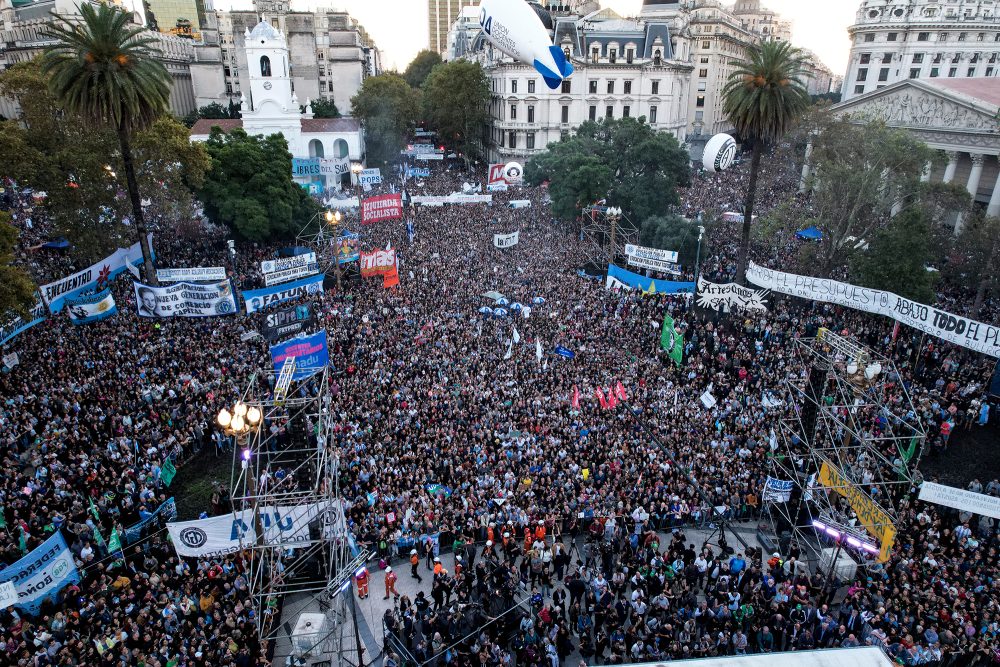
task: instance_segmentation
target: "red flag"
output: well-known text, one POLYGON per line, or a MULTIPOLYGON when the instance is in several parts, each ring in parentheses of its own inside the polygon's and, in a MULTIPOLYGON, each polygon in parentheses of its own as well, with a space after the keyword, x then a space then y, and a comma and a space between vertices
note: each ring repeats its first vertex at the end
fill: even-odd
POLYGON ((596 396, 599 402, 602 409, 608 409, 608 402, 601 388, 599 386, 596 390, 596 396))
POLYGON ((617 381, 614 389, 614 393, 617 398, 622 401, 627 401, 627 395, 623 386, 621 382, 617 381))
POLYGON ((574 385, 571 400, 571 406, 573 409, 580 410, 580 402, 579 404, 580 395, 579 391, 576 385, 574 385))
POLYGON ((893 328, 892 333, 892 341, 896 340, 898 336, 900 328, 900 322, 896 321, 893 328))
POLYGON ((609 387, 607 391, 607 406, 610 410, 616 408, 618 404, 618 400, 615 396, 614 391, 609 387))

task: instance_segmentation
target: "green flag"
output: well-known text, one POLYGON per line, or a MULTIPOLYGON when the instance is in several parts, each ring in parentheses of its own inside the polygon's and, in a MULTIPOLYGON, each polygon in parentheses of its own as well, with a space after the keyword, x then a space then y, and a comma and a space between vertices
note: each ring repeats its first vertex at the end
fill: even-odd
POLYGON ((5 510, 4 506, 0 506, 0 529, 6 529, 7 526, 5 518, 5 510))
POLYGON ((20 533, 19 536, 19 545, 22 555, 27 554, 27 547, 25 535, 23 528, 19 528, 20 533))
POLYGON ((98 510, 95 505, 92 497, 88 499, 89 505, 89 510, 94 517, 95 521, 99 521, 100 519, 98 510))
POLYGON ((661 334, 661 347, 675 363, 680 368, 683 356, 683 336, 675 330, 674 321, 668 312, 664 317, 663 326, 661 334))
POLYGON ((170 458, 166 458, 160 470, 160 479, 169 487, 176 474, 176 469, 170 458))
POLYGON ((910 441, 908 449, 905 452, 897 442, 897 448, 905 463, 910 463, 916 452, 918 441, 918 436, 913 436, 910 441))
POLYGON ((120 537, 118 533, 117 528, 113 528, 108 545, 108 551, 113 554, 118 553, 122 551, 122 546, 120 541, 120 537))
POLYGON ((107 544, 97 525, 95 525, 93 531, 93 535, 95 540, 99 545, 105 549, 107 549, 107 544))

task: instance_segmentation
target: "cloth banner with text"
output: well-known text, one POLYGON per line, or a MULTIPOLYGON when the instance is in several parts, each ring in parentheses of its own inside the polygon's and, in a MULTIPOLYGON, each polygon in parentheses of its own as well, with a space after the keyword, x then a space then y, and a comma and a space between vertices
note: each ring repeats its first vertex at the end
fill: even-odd
POLYGON ((763 501, 768 502, 784 503, 790 500, 794 485, 793 481, 779 479, 768 476, 764 488, 762 496, 763 501))
POLYGON ((511 247, 518 244, 519 240, 519 231, 508 234, 495 234, 493 238, 493 243, 496 248, 502 249, 511 247))
POLYGON ((323 292, 323 283, 326 275, 322 273, 296 281, 256 290, 249 290, 242 292, 247 314, 259 311, 282 302, 299 298, 306 295, 319 294, 323 292))
POLYGON ((69 298, 65 301, 68 313, 73 324, 77 325, 100 321, 117 313, 117 306, 109 288, 94 294, 69 298))
POLYGON ((396 250, 391 249, 381 249, 370 252, 361 251, 360 255, 360 273, 363 278, 381 276, 392 271, 396 265, 396 250))
POLYGON ((265 312, 262 319, 261 333, 265 340, 272 344, 282 340, 302 333, 307 329, 315 325, 316 320, 312 305, 308 303, 287 308, 265 312))
POLYGON ((151 286, 133 281, 137 306, 137 312, 140 317, 158 318, 175 317, 206 317, 236 314, 237 309, 234 291, 229 280, 211 284, 204 284, 180 282, 165 286, 151 286))
POLYGON ((918 499, 925 502, 929 502, 959 510, 987 516, 996 519, 1000 519, 1000 498, 955 487, 924 481, 921 485, 918 499))
MULTIPOLYGON (((94 289, 103 289, 112 280, 124 271, 127 265, 140 266, 143 262, 140 244, 138 242, 127 248, 119 248, 102 260, 87 268, 56 281, 40 286, 41 298, 52 313, 59 312, 65 304, 65 300, 94 289)), ((155 257, 152 247, 152 233, 146 235, 154 261, 155 257)))
POLYGON ((174 268, 156 269, 157 279, 161 282, 174 282, 185 281, 192 282, 211 281, 215 282, 227 279, 225 267, 193 267, 191 268, 174 268))
POLYGON ((319 270, 315 251, 298 255, 270 260, 261 261, 261 269, 265 283, 268 287, 316 274, 319 270))
POLYGON ((890 292, 856 286, 830 279, 809 277, 768 269, 751 262, 747 270, 747 280, 756 285, 779 293, 806 299, 831 303, 891 318, 918 330, 954 344, 995 357, 1000 357, 1000 327, 956 315, 913 301, 890 292))
POLYGON ((301 380, 309 377, 318 372, 329 364, 329 354, 325 329, 310 336, 301 336, 270 347, 270 351, 276 375, 280 375, 281 369, 286 359, 295 358, 295 368, 293 380, 301 380))
POLYGON ((361 224, 369 224, 384 220, 398 219, 402 218, 402 195, 399 193, 395 193, 366 198, 361 201, 361 224))
POLYGON ((659 280, 642 276, 612 264, 608 268, 606 283, 606 289, 638 289, 647 294, 664 294, 693 293, 695 286, 695 282, 688 282, 659 280))
POLYGON ((680 276, 681 271, 678 265, 678 252, 650 248, 626 243, 625 248, 628 265, 680 276))
POLYGON ((753 311, 763 312, 767 310, 766 300, 769 290, 754 290, 734 283, 716 284, 699 277, 698 284, 697 303, 699 307, 707 308, 718 311, 728 312, 735 307, 753 311))
POLYGON ((14 605, 32 615, 37 615, 41 609, 44 602, 56 599, 58 594, 65 586, 80 582, 81 578, 73 555, 59 530, 38 547, 11 565, 0 571, 0 582, 10 582, 14 584, 18 600, 14 605))

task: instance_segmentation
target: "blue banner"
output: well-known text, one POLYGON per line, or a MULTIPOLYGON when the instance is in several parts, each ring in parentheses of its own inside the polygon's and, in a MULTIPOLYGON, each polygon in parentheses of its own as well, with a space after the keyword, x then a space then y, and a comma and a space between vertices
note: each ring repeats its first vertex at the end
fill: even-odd
POLYGON ((77 325, 100 321, 118 313, 117 307, 109 288, 101 291, 94 294, 77 297, 66 298, 65 302, 68 313, 73 324, 77 325))
POLYGON ((322 175, 320 163, 320 158, 292 158, 292 173, 293 177, 301 177, 320 176, 322 175))
POLYGON ((174 521, 177 517, 176 500, 172 497, 162 503, 154 512, 137 523, 124 529, 124 544, 127 545, 140 541, 143 537, 143 532, 148 528, 159 529, 156 519, 162 519, 164 523, 168 521, 174 521))
POLYGON ((554 350, 556 355, 562 356, 566 358, 571 359, 575 358, 575 353, 567 348, 557 345, 554 350))
POLYGON ((57 531, 41 545, 13 564, 0 572, 0 583, 13 582, 19 601, 14 605, 32 615, 37 615, 45 601, 56 599, 60 591, 67 585, 80 582, 81 578, 76 566, 73 555, 60 532, 57 531))
POLYGON ((430 168, 408 167, 406 171, 407 177, 425 178, 430 176, 430 168))
POLYGON ((270 348, 275 371, 279 374, 286 359, 290 357, 295 357, 296 368, 293 376, 293 380, 300 380, 311 376, 329 364, 329 356, 326 332, 321 331, 311 336, 295 338, 270 348))
POLYGON ((27 319, 15 313, 9 313, 3 322, 0 322, 0 345, 4 345, 18 335, 28 329, 43 321, 44 321, 47 310, 43 303, 39 300, 29 313, 27 319))
POLYGON ((608 287, 623 286, 629 288, 638 289, 644 292, 662 294, 695 293, 695 282, 686 282, 659 280, 648 278, 611 264, 608 268, 608 287))
POLYGON ((262 310, 272 305, 297 298, 309 294, 322 294, 325 276, 323 273, 307 277, 297 281, 284 283, 261 289, 245 291, 242 294, 248 314, 262 310))

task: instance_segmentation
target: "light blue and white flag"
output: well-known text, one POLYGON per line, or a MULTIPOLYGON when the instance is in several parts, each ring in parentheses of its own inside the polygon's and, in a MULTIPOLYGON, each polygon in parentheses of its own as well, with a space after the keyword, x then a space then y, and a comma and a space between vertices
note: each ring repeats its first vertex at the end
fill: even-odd
POLYGON ((32 615, 37 615, 46 600, 54 600, 62 589, 69 584, 78 583, 81 579, 73 557, 61 533, 57 531, 41 545, 10 566, 0 571, 0 582, 13 582, 18 600, 14 605, 32 615))
POLYGON ((114 298, 108 288, 94 294, 68 298, 65 299, 67 311, 73 324, 78 325, 99 321, 116 314, 117 308, 114 298))
POLYGON ((789 480, 781 480, 768 476, 764 489, 763 498, 764 502, 778 502, 780 503, 789 502, 794 482, 789 480))

